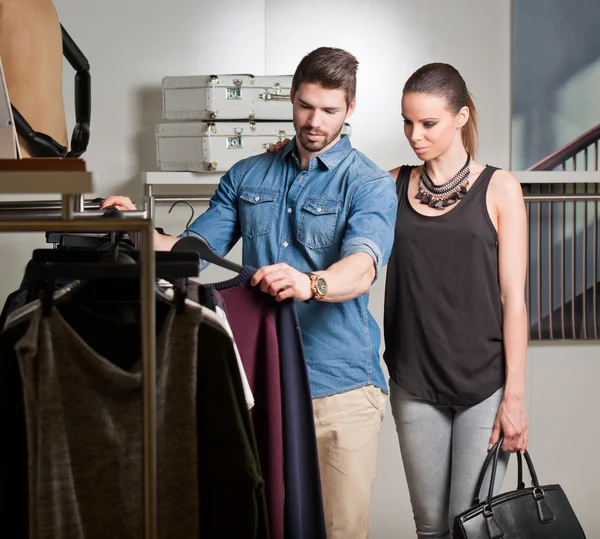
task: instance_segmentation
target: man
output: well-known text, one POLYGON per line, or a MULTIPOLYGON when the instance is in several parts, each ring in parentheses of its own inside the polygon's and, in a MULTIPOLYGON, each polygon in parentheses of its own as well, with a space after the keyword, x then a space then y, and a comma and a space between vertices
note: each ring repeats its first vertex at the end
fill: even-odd
MULTIPOLYGON (((368 292, 376 276, 387 261, 392 246, 397 203, 393 178, 352 147, 348 138, 340 134, 345 121, 355 110, 357 60, 344 50, 321 47, 307 55, 299 65, 293 78, 291 95, 296 136, 283 150, 252 157, 236 163, 222 178, 208 210, 191 225, 187 232, 203 237, 218 254, 225 255, 242 236, 243 240, 243 264, 259 268, 251 282, 279 300, 296 298, 312 395, 328 537, 332 539, 366 538, 369 531, 370 495, 375 474, 379 426, 384 414, 386 386, 379 358, 380 331, 368 308, 368 292)), ((169 250, 179 238, 156 235, 156 249, 169 250)), ((134 209, 129 199, 110 197, 104 203, 134 209)))

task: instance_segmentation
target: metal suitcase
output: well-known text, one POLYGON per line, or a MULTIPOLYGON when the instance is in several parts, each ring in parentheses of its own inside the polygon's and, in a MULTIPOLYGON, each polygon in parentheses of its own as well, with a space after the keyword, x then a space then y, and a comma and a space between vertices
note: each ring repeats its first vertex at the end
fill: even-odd
MULTIPOLYGON (((190 122, 157 124, 155 132, 157 148, 157 160, 159 171, 224 172, 239 160, 265 152, 270 145, 286 138, 292 138, 296 133, 292 122, 190 122)), ((346 123, 341 133, 350 134, 351 128, 346 123)))
POLYGON ((163 118, 171 120, 287 120, 292 121, 292 106, 290 99, 292 76, 255 76, 248 74, 233 75, 208 75, 180 77, 164 77, 162 81, 163 118))

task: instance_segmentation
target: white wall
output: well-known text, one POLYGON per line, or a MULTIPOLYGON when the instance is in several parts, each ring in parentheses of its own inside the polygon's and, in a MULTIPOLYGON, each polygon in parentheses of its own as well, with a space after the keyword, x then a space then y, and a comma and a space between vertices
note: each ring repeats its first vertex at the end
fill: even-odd
MULTIPOLYGON (((482 2, 478 0, 412 2, 393 0, 330 0, 295 2, 288 0, 172 0, 105 0, 101 2, 54 0, 62 22, 90 61, 93 93, 90 149, 86 155, 89 169, 99 174, 96 195, 127 194, 139 199, 141 193, 140 172, 155 169, 154 125, 161 121, 160 80, 166 75, 249 72, 257 74, 292 74, 302 55, 321 45, 340 46, 355 54, 360 61, 357 111, 352 119, 353 143, 385 169, 416 161, 403 137, 400 115, 400 98, 403 82, 418 66, 431 61, 451 62, 463 73, 478 105, 481 127, 481 162, 508 167, 510 148, 510 31, 509 2, 482 2)), ((599 442, 598 422, 594 417, 593 383, 600 375, 597 345, 531 348, 528 403, 531 411, 531 448, 542 481, 563 483, 591 538, 600 534, 600 524, 590 502, 600 495, 597 476, 586 468, 586 462, 597 470, 592 455, 593 444, 599 442)), ((389 409, 381 433, 377 481, 374 488, 372 538, 414 538, 412 516, 391 414, 389 409)), ((9 235, 0 239, 5 271, 0 292, 6 294, 17 286, 32 247, 43 242, 38 236, 9 235)), ((181 232, 189 214, 183 206, 168 216, 164 207, 158 211, 157 225, 172 233, 181 232)), ((65 98, 69 129, 73 126, 73 72, 67 64, 65 68, 65 98)), ((384 279, 373 289, 371 305, 377 320, 382 321, 384 279)), ((204 279, 213 280, 225 277, 218 269, 209 268, 204 279)), ((240 259, 238 247, 231 256, 240 259)))

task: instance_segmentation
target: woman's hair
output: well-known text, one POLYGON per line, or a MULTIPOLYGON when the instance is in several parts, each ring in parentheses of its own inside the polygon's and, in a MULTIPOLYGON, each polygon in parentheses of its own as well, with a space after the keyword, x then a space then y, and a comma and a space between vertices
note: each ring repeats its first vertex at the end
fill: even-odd
POLYGON ((445 99, 451 112, 456 115, 462 107, 467 106, 470 112, 468 122, 462 127, 462 139, 465 147, 474 159, 477 150, 478 140, 478 126, 476 109, 463 77, 453 66, 443 63, 431 63, 423 66, 413 73, 404 85, 403 94, 412 93, 422 93, 439 96, 445 99))

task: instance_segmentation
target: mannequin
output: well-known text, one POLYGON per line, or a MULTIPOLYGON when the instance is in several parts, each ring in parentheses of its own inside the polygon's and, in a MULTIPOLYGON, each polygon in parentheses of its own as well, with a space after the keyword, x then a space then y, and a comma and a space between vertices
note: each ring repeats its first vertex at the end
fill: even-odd
POLYGON ((51 0, 0 0, 0 50, 8 92, 13 109, 23 157, 79 157, 86 150, 89 138, 90 104, 90 87, 89 66, 86 59, 71 38, 61 26, 56 10, 51 0), (63 99, 62 79, 63 75, 63 54, 77 71, 75 99, 77 121, 71 142, 71 152, 67 153, 68 142, 63 99))

